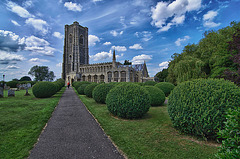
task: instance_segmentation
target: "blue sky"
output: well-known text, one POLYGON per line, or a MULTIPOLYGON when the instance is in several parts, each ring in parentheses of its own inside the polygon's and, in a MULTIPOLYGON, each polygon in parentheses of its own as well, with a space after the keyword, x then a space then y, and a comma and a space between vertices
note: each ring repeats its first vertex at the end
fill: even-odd
POLYGON ((54 72, 57 78, 61 77, 62 68, 61 66, 63 53, 64 33, 64 25, 69 25, 76 21, 81 25, 89 28, 89 47, 90 63, 110 62, 112 59, 112 48, 116 48, 117 61, 122 62, 129 60, 135 64, 140 64, 146 61, 149 73, 151 77, 167 66, 172 54, 176 53, 180 53, 185 45, 193 43, 198 43, 203 36, 204 32, 210 30, 217 30, 227 26, 233 21, 239 22, 240 8, 240 0, 234 0, 229 1, 217 0, 208 1, 204 0, 181 0, 167 1, 145 0, 60 0, 1 0, 0 5, 0 80, 2 80, 2 75, 5 74, 5 80, 9 80, 27 75, 31 67, 36 65, 47 66, 54 72))

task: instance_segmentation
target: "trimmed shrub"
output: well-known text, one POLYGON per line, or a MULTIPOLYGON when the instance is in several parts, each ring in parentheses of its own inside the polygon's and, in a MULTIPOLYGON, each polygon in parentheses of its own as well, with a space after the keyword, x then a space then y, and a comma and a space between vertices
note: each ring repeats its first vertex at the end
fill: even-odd
POLYGON ((56 87, 52 82, 48 82, 44 81, 45 82, 38 82, 33 86, 32 91, 35 97, 38 98, 47 98, 53 96, 56 92, 56 87))
POLYGON ((108 110, 114 115, 123 118, 130 118, 128 119, 136 118, 140 118, 146 113, 147 113, 150 107, 150 103, 149 94, 147 90, 145 88, 135 84, 131 83, 121 83, 110 90, 106 98, 106 102, 108 110))
POLYGON ((143 86, 144 84, 145 83, 135 82, 133 83, 136 84, 140 86, 143 86))
POLYGON ((80 82, 74 81, 72 84, 72 85, 76 90, 75 85, 78 83, 80 82))
POLYGON ((105 84, 101 84, 95 87, 93 91, 93 96, 94 100, 98 103, 102 103, 105 104, 106 98, 107 95, 110 90, 116 86, 116 84, 110 83, 103 83, 105 84))
POLYGON ((226 116, 227 121, 225 123, 225 127, 224 129, 219 131, 218 136, 219 134, 219 138, 223 139, 222 144, 216 157, 220 159, 236 159, 240 157, 240 107, 238 107, 234 109, 236 110, 230 109, 229 108, 228 113, 226 116))
POLYGON ((88 97, 92 98, 92 93, 94 89, 98 84, 96 83, 92 83, 88 85, 87 85, 84 90, 84 94, 88 97))
POLYGON ((155 86, 159 88, 164 92, 166 97, 167 97, 174 88, 175 87, 172 83, 166 82, 159 82, 161 83, 157 83, 155 86))
POLYGON ((240 105, 240 89, 234 83, 220 79, 199 79, 191 81, 184 82, 175 87, 169 97, 168 102, 168 112, 174 126, 182 132, 193 135, 202 137, 206 139, 216 139, 218 130, 223 129, 226 119, 224 116, 229 108, 233 108, 240 105))
POLYGON ((90 84, 91 83, 86 84, 88 83, 84 84, 83 84, 79 86, 77 90, 78 94, 83 95, 84 95, 84 90, 86 86, 90 84))
POLYGON ((146 82, 142 84, 145 86, 153 86, 157 84, 157 82, 153 81, 146 81, 146 82))
POLYGON ((61 86, 64 87, 65 85, 65 81, 64 80, 60 78, 59 80, 58 78, 56 82, 62 83, 61 84, 61 86))
POLYGON ((55 84, 56 88, 56 92, 60 91, 62 87, 62 84, 59 82, 56 81, 52 83, 55 84))
POLYGON ((156 87, 152 86, 145 86, 145 89, 149 92, 150 98, 150 102, 152 106, 159 106, 163 105, 163 104, 165 100, 165 96, 164 92, 160 89, 156 87))
POLYGON ((90 84, 91 82, 86 81, 82 81, 80 82, 76 82, 74 85, 74 86, 77 91, 79 87, 84 84, 90 84))
POLYGON ((10 82, 6 82, 6 85, 10 87, 11 88, 17 88, 17 84, 20 82, 16 81, 8 81, 10 82))

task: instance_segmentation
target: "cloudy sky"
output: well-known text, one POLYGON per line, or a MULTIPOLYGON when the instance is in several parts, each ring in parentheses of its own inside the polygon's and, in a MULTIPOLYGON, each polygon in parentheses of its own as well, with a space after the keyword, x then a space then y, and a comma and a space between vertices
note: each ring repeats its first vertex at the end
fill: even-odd
POLYGON ((64 36, 64 25, 69 25, 76 21, 81 25, 89 28, 89 47, 90 63, 110 62, 112 58, 112 50, 115 46, 117 57, 117 61, 122 62, 129 59, 134 64, 140 64, 146 61, 150 76, 154 76, 158 72, 167 66, 172 54, 181 52, 184 46, 190 43, 198 43, 203 36, 204 31, 215 30, 228 26, 232 20, 239 22, 240 17, 239 0, 213 0, 209 1, 203 0, 169 0, 165 1, 147 0, 44 0, 1 0, 0 5, 0 78, 2 81, 2 74, 6 75, 5 80, 9 80, 27 75, 31 67, 36 65, 47 66, 54 72, 58 79, 61 77, 64 36))

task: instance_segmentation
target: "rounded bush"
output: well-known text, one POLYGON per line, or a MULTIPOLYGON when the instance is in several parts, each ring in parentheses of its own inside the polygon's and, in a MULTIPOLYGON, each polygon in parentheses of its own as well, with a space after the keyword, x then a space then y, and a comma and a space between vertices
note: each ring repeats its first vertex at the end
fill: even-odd
POLYGON ((80 82, 76 82, 74 85, 74 86, 77 91, 79 87, 84 84, 90 84, 91 82, 86 81, 82 81, 80 82))
POLYGON ((56 92, 56 88, 55 84, 51 83, 53 82, 49 82, 43 81, 45 82, 38 82, 33 86, 32 91, 35 97, 40 98, 47 98, 53 96, 56 92))
POLYGON ((166 98, 174 88, 175 87, 172 83, 166 82, 159 82, 161 83, 157 83, 155 86, 162 90, 165 94, 166 98))
POLYGON ((94 89, 98 84, 96 83, 91 83, 93 84, 89 84, 85 87, 84 92, 84 93, 87 97, 92 98, 92 93, 94 89))
POLYGON ((105 104, 106 100, 106 97, 109 91, 116 86, 116 84, 108 83, 103 83, 105 84, 101 84, 95 87, 93 91, 93 98, 97 103, 101 103, 105 104))
POLYGON ((153 81, 146 81, 146 82, 142 84, 145 86, 153 86, 157 84, 157 82, 153 81))
POLYGON ((150 98, 150 102, 152 106, 159 106, 163 105, 163 104, 165 100, 165 96, 164 92, 160 89, 156 87, 152 86, 145 86, 145 89, 149 92, 150 98))
POLYGON ((147 113, 150 107, 150 103, 149 94, 147 90, 145 88, 135 84, 131 83, 121 83, 110 90, 106 98, 106 102, 108 110, 114 115, 123 118, 130 118, 128 119, 136 118, 140 118, 146 113, 147 113))
POLYGON ((60 78, 61 79, 57 79, 57 81, 55 81, 61 83, 61 87, 64 87, 65 85, 65 81, 64 80, 60 78))
POLYGON ((77 90, 78 94, 83 95, 84 95, 84 91, 85 87, 89 85, 90 84, 85 83, 87 84, 83 84, 79 86, 77 90))
POLYGON ((226 121, 225 114, 229 108, 233 108, 240 105, 240 89, 234 83, 220 79, 199 79, 191 81, 184 82, 175 87, 169 97, 168 102, 168 112, 174 126, 182 132, 193 135, 202 137, 206 139, 216 139, 218 130, 223 128, 224 122, 226 121))
POLYGON ((62 84, 60 82, 56 81, 52 83, 55 84, 56 88, 56 92, 60 91, 62 87, 62 84))

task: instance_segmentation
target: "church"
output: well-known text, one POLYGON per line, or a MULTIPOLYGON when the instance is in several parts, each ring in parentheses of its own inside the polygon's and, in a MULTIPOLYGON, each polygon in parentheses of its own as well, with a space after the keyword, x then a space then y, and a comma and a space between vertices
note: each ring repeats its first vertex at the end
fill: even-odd
POLYGON ((116 61, 115 49, 113 52, 113 57, 112 62, 103 63, 89 64, 89 59, 88 36, 88 27, 82 27, 76 20, 73 24, 69 25, 65 25, 64 51, 63 55, 62 74, 62 79, 64 79, 66 83, 70 82, 71 85, 75 81, 81 81, 98 82, 96 83, 103 82, 107 83, 110 82, 145 82, 150 80, 154 80, 153 78, 149 77, 147 69, 146 63, 142 64, 132 65, 124 65, 116 61))

